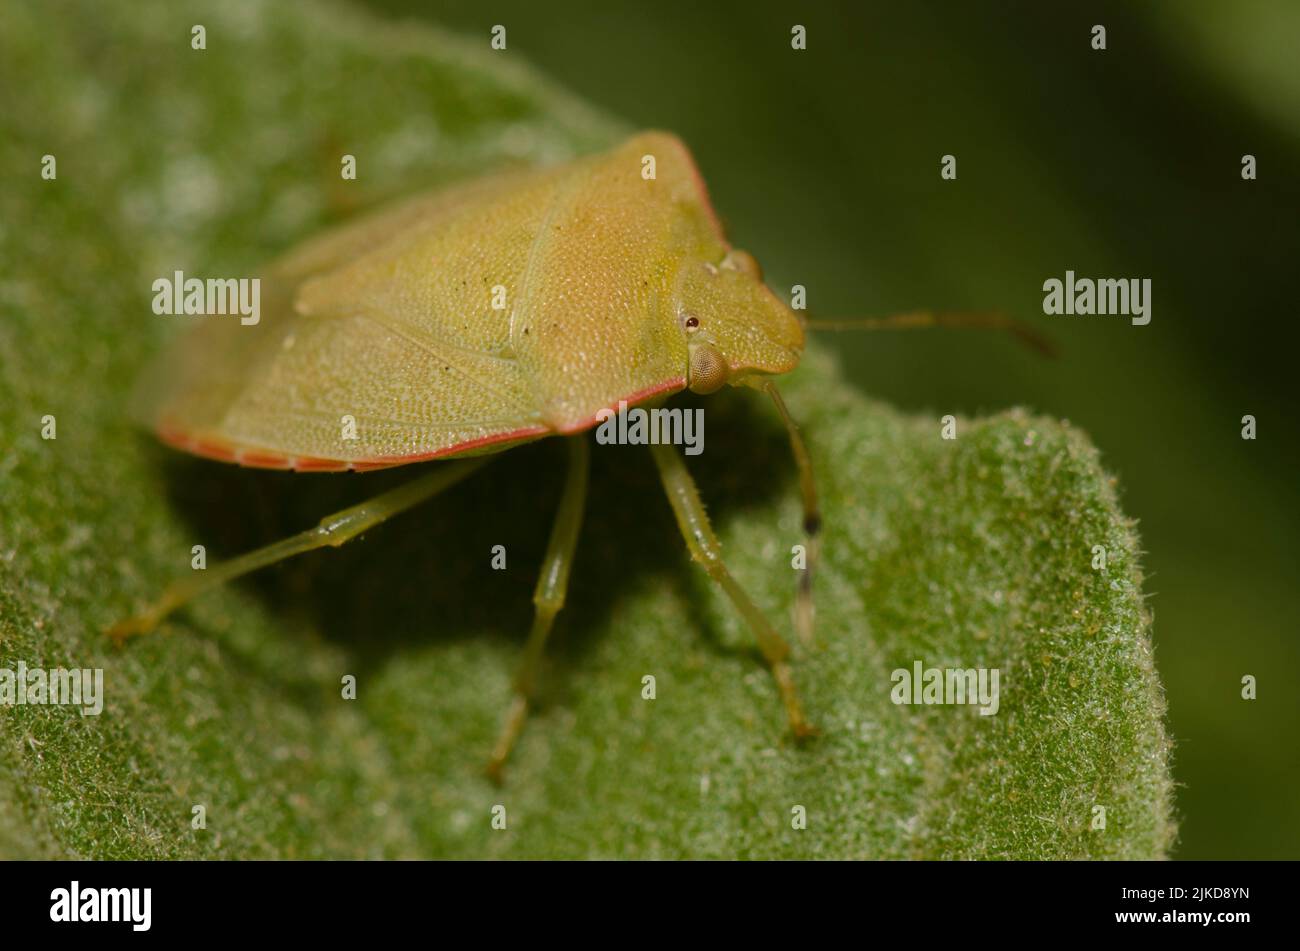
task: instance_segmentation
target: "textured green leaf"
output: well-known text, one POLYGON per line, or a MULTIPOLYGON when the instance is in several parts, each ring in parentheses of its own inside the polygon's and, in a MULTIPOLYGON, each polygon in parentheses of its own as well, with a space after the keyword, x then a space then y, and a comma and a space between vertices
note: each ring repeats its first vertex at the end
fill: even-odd
MULTIPOLYGON (((294 240, 380 196, 510 163, 557 160, 613 142, 627 129, 568 98, 510 56, 422 27, 390 27, 334 5, 242 4, 196 7, 157 2, 9 8, 0 40, 0 152, 8 181, 0 196, 0 350, 4 396, 0 408, 0 665, 104 667, 108 702, 97 719, 61 707, 0 707, 0 855, 93 857, 540 856, 703 857, 1161 857, 1173 838, 1163 698, 1152 664, 1136 537, 1087 438, 1065 424, 1017 412, 958 424, 957 440, 941 440, 939 420, 907 417, 857 394, 817 349, 787 384, 787 399, 809 433, 825 499, 817 645, 796 647, 796 677, 823 736, 803 749, 789 742, 773 684, 741 624, 688 560, 644 448, 600 447, 569 606, 561 616, 539 703, 501 790, 482 778, 531 611, 530 593, 560 485, 561 447, 548 441, 500 456, 477 478, 341 550, 311 554, 195 602, 155 636, 116 652, 99 633, 187 568, 193 543, 225 556, 310 525, 327 512, 410 477, 410 472, 309 476, 245 471, 164 451, 130 428, 122 408, 131 382, 177 321, 152 315, 150 282, 163 273, 244 274, 294 240), (895 706, 889 674, 920 661, 928 666, 1000 669, 1000 712, 983 718, 970 706, 895 706), (358 155, 360 181, 338 180, 341 154, 358 155), (43 154, 58 157, 57 181, 39 179, 43 154), (509 570, 489 570, 495 544, 507 546, 509 570), (193 23, 207 26, 207 50, 189 48, 193 23), (340 699, 343 675, 358 677, 358 700, 340 699), (507 806, 509 829, 490 829, 493 805, 507 806), (190 829, 193 805, 207 807, 207 830, 190 829), (57 417, 58 439, 40 438, 44 415, 57 417), (657 700, 640 698, 644 675, 657 677, 657 700), (1091 569, 1094 545, 1110 553, 1105 572, 1091 569), (794 806, 807 808, 808 828, 791 829, 794 806), (1094 806, 1106 807, 1106 829, 1092 829, 1094 806)), ((756 393, 733 392, 707 398, 706 453, 691 461, 739 581, 789 631, 800 517, 784 433, 756 393)))

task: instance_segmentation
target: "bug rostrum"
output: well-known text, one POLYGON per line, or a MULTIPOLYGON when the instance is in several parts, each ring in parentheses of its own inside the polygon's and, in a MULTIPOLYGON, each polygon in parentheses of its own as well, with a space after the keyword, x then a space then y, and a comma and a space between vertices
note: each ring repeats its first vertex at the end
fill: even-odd
MULTIPOLYGON (((815 537, 820 522, 809 454, 771 378, 795 369, 804 348, 804 322, 765 285, 755 258, 727 244, 689 151, 671 134, 647 131, 606 153, 539 170, 503 173, 414 198, 307 241, 268 266, 262 277, 263 318, 254 325, 207 319, 177 340, 145 374, 135 410, 162 441, 195 454, 248 466, 315 472, 375 469, 435 460, 427 472, 382 495, 324 518, 315 528, 214 566, 172 585, 147 610, 108 631, 117 640, 150 631, 171 611, 210 587, 301 552, 340 544, 458 482, 499 452, 547 436, 567 437, 569 467, 534 596, 534 619, 490 769, 498 776, 524 724, 541 653, 565 595, 587 491, 590 431, 602 410, 661 401, 684 389, 707 395, 730 383, 766 391, 786 426, 799 472, 806 532, 815 537)), ((785 641, 729 572, 692 479, 673 445, 649 446, 672 509, 692 556, 743 617, 772 669, 794 736, 814 733, 798 697, 785 641)), ((811 539, 795 608, 800 640, 812 641, 811 579, 815 551, 811 539)), ((973 315, 905 315, 897 325, 1000 323, 973 315)))

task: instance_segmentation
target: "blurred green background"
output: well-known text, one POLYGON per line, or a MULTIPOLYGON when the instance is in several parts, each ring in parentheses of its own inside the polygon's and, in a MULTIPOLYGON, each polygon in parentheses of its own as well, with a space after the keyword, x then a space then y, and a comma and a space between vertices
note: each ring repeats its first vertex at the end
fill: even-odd
POLYGON ((757 255, 777 288, 804 283, 815 315, 878 314, 919 307, 1009 309, 1052 335, 1064 352, 1056 362, 1039 361, 997 336, 962 333, 841 335, 832 339, 852 380, 873 394, 917 412, 973 414, 1019 404, 1069 419, 1089 431, 1120 483, 1127 512, 1140 520, 1155 627, 1156 659, 1168 696, 1181 829, 1177 858, 1300 857, 1296 612, 1297 544, 1294 351, 1291 340, 1300 231, 1300 6, 1294 2, 788 4, 775 2, 613 4, 373 0, 365 5, 387 16, 424 18, 487 41, 494 23, 507 27, 508 56, 524 57, 587 100, 639 126, 671 128, 692 145, 733 241, 757 255), (1153 321, 1141 328, 1122 318, 1043 316, 1041 283, 1068 270, 1090 277, 1150 277, 1153 321), (939 179, 940 156, 957 156, 957 181, 939 179), (789 47, 794 22, 808 28, 807 51, 789 47), (1258 700, 1239 697, 1244 674, 1258 677, 1258 700), (1258 159, 1258 181, 1239 176, 1245 152, 1258 159), (1244 414, 1258 418, 1258 440, 1240 439, 1244 414), (1107 27, 1107 50, 1090 49, 1092 25, 1107 27))

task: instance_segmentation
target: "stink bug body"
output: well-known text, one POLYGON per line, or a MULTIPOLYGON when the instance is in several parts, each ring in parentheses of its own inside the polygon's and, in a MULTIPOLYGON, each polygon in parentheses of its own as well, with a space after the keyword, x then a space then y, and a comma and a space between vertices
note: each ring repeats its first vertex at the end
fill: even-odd
POLYGON ((651 133, 637 137, 610 153, 539 171, 488 177, 408 202, 306 243, 271 265, 262 281, 266 316, 256 327, 208 320, 165 356, 144 388, 143 414, 163 439, 189 451, 247 465, 304 470, 365 469, 491 451, 552 434, 571 435, 595 425, 595 413, 624 399, 630 405, 684 389, 711 390, 740 375, 789 372, 798 362, 804 339, 800 321, 763 284, 749 255, 729 253, 687 149, 672 136, 651 133), (340 438, 340 418, 356 420, 355 439, 340 438), (643 178, 642 157, 655 156, 655 178, 643 178))

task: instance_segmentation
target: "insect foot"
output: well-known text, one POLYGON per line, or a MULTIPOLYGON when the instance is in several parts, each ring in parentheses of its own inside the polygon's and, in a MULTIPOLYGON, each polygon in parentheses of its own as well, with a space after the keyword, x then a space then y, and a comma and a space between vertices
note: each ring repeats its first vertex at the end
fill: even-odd
POLYGON ((820 735, 820 730, 806 718, 793 679, 790 666, 783 661, 772 664, 772 671, 788 715, 791 730, 798 743, 820 735))
POLYGON ((155 612, 150 611, 121 621, 106 629, 104 633, 112 640, 117 648, 122 648, 129 637, 151 633, 156 627, 160 619, 155 612))

